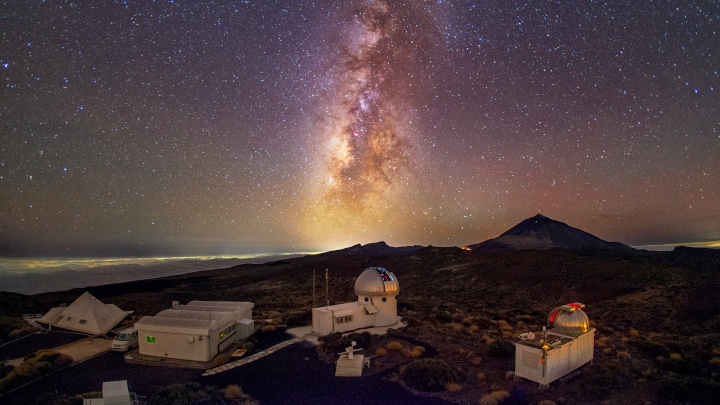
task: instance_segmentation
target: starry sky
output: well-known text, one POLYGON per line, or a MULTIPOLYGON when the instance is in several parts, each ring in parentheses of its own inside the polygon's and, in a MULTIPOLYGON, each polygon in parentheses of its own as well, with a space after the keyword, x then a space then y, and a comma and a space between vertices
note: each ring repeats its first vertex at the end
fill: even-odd
POLYGON ((467 245, 495 237, 520 221, 539 213, 607 239, 635 246, 662 245, 720 246, 720 1, 570 1, 372 0, 339 2, 328 0, 197 0, 117 1, 5 0, 0 9, 0 254, 8 256, 119 256, 198 255, 323 251, 383 240, 392 245, 467 245))

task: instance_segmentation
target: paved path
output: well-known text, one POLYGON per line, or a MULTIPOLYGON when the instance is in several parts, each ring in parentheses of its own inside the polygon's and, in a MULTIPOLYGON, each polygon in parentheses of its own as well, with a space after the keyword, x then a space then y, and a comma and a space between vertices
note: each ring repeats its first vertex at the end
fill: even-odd
POLYGON ((217 374, 252 362, 269 355, 279 350, 291 345, 305 340, 305 337, 298 337, 280 343, 260 352, 254 354, 245 358, 225 364, 221 366, 206 370, 203 374, 203 376, 207 376, 217 374))
POLYGON ((111 350, 112 340, 101 337, 93 337, 66 345, 58 347, 53 350, 69 356, 72 358, 74 363, 78 363, 111 350))

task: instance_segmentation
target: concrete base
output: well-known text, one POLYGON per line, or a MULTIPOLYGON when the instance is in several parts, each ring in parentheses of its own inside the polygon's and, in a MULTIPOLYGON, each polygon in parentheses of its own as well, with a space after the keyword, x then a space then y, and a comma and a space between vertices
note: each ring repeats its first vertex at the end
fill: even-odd
POLYGON ((336 366, 336 370, 335 377, 359 377, 362 375, 362 371, 364 363, 364 355, 355 354, 351 360, 346 354, 342 354, 339 359, 336 366))

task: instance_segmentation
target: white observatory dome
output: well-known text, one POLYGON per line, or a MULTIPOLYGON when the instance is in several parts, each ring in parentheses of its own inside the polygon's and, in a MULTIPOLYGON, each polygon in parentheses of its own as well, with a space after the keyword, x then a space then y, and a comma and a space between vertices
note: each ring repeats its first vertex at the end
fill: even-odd
POLYGON ((588 332, 589 328, 589 319, 586 313, 580 308, 584 308, 584 304, 578 303, 572 303, 558 307, 551 311, 548 321, 559 332, 572 335, 579 335, 588 332))
POLYGON ((366 296, 398 294, 399 292, 399 284, 393 273, 381 267, 370 267, 365 269, 357 279, 355 285, 355 291, 356 295, 362 295, 366 296))

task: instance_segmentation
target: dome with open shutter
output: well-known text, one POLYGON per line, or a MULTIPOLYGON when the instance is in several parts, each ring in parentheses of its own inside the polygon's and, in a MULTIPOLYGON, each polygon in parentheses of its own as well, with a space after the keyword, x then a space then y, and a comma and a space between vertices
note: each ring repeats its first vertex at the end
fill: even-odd
POLYGON ((356 281, 355 284, 355 294, 365 296, 399 294, 399 283, 393 273, 382 267, 369 267, 363 271, 356 281))

